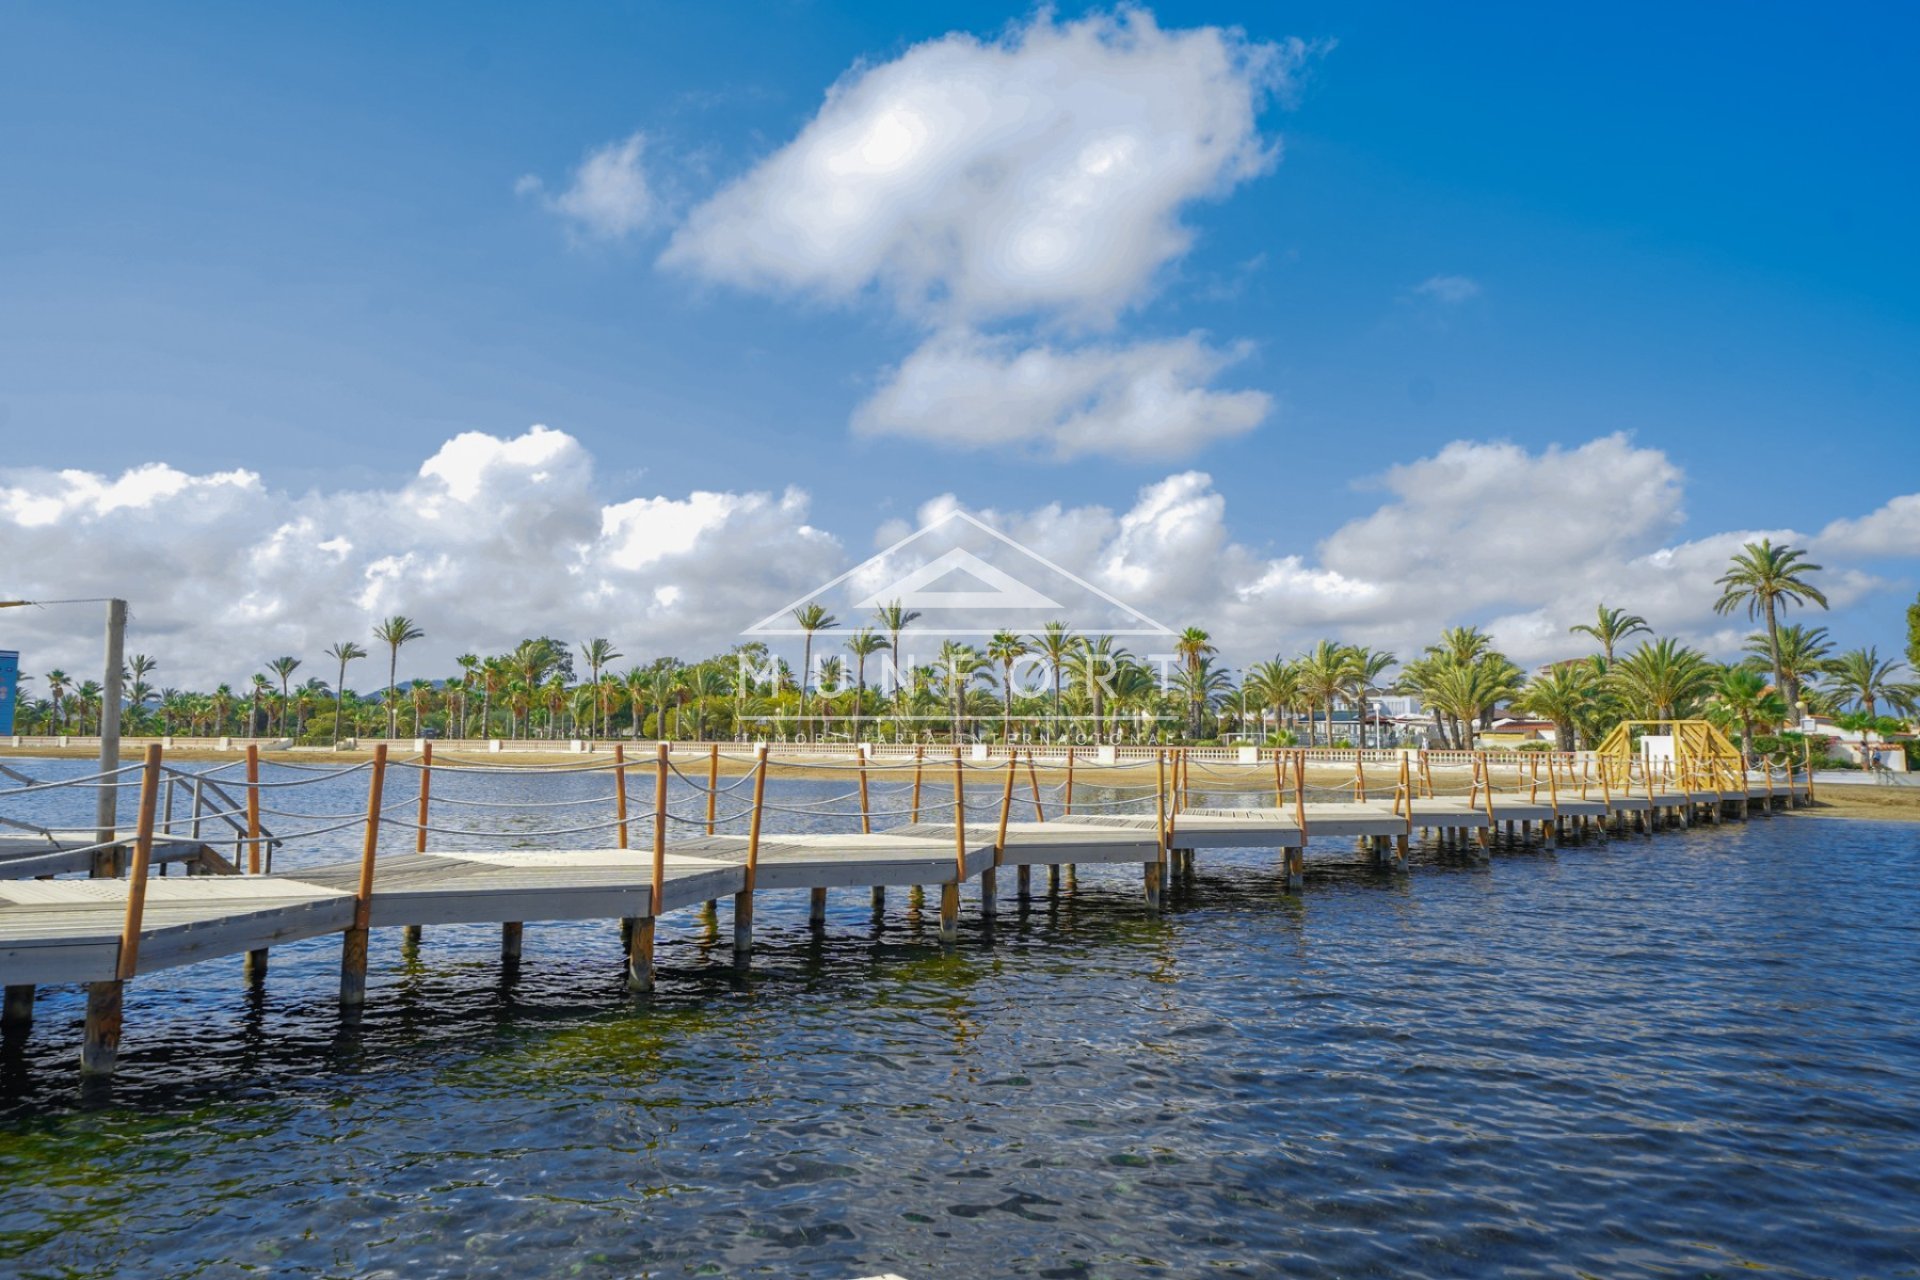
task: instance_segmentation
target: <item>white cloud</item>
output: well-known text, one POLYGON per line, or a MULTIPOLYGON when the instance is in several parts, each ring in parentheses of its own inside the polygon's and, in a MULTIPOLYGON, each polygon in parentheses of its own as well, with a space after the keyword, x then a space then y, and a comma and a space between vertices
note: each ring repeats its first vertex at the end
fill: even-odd
MULTIPOLYGON (((810 523, 808 495, 796 490, 619 496, 602 494, 590 455, 567 433, 537 427, 512 438, 469 432, 447 441, 406 481, 385 489, 289 494, 244 471, 194 475, 157 463, 112 477, 77 471, 0 471, 0 541, 9 551, 6 593, 33 599, 122 595, 133 601, 132 648, 161 658, 160 683, 199 686, 244 680, 275 654, 292 653, 326 676, 319 652, 337 638, 365 639, 378 616, 405 611, 428 631, 403 657, 403 675, 445 675, 458 652, 501 650, 526 635, 610 636, 632 659, 717 652, 738 641, 740 629, 843 572, 856 557, 810 523)), ((1716 578, 1740 543, 1765 535, 1808 547, 1839 620, 1887 586, 1862 569, 1861 560, 1920 556, 1911 521, 1920 493, 1808 535, 1789 529, 1730 530, 1679 539, 1685 478, 1664 452, 1612 435, 1572 448, 1534 451, 1500 442, 1456 442, 1378 477, 1379 500, 1312 549, 1259 550, 1245 537, 1262 513, 1245 510, 1239 529, 1209 474, 1184 470, 1142 487, 1123 508, 1089 505, 974 512, 1043 556, 1171 626, 1206 625, 1234 665, 1302 648, 1323 634, 1413 654, 1445 625, 1479 622, 1528 665, 1583 651, 1566 629, 1603 600, 1645 615, 1657 629, 1729 654, 1751 625, 1712 614, 1716 578)), ((31 672, 98 666, 97 619, 78 609, 10 610, 0 620, 31 672)), ((945 494, 919 507, 916 524, 940 517, 960 500, 945 494)), ((874 531, 881 546, 911 530, 895 520, 874 531)))
POLYGON ((1483 291, 1481 284, 1470 277, 1449 274, 1431 276, 1412 289, 1414 295, 1433 299, 1440 303, 1449 305, 1460 304, 1480 295, 1483 291))
POLYGON ((641 162, 647 139, 641 131, 591 151, 573 173, 570 185, 557 195, 545 195, 543 182, 534 175, 523 175, 515 184, 516 195, 538 195, 546 208, 569 221, 575 230, 595 239, 618 240, 652 226, 659 216, 658 201, 641 162))
POLYGON ((1895 497, 1872 513, 1857 519, 1838 519, 1829 524, 1819 536, 1819 545, 1842 554, 1865 556, 1920 556, 1920 493, 1895 497))
MULTIPOLYGON (((320 650, 338 638, 366 640, 375 618, 400 611, 418 619, 428 635, 403 654, 403 674, 444 675, 459 652, 498 650, 529 634, 614 637, 631 658, 721 649, 733 643, 740 627, 766 612, 762 600, 791 598, 838 570, 843 555, 834 539, 810 525, 803 493, 699 493, 610 501, 599 492, 590 457, 571 435, 537 426, 511 439, 471 431, 446 442, 408 481, 393 488, 297 494, 272 489, 248 472, 191 476, 163 466, 136 467, 116 478, 81 472, 0 471, 0 543, 9 549, 8 591, 27 598, 126 596, 134 616, 129 646, 160 657, 159 683, 198 686, 242 680, 278 653, 300 655, 321 675, 320 650)), ((8 611, 6 647, 20 649, 31 672, 59 665, 80 673, 98 666, 97 623, 77 608, 8 611)))
MULTIPOLYGON (((982 512, 1009 535, 1171 626, 1205 625, 1235 665, 1301 649, 1323 635, 1378 646, 1411 657, 1449 624, 1484 624, 1516 660, 1531 665, 1585 651, 1566 628, 1588 619, 1600 600, 1644 614, 1657 629, 1727 655, 1752 628, 1744 618, 1714 615, 1715 581, 1739 545, 1766 535, 1805 546, 1828 566, 1821 579, 1839 615, 1885 585, 1845 561, 1854 553, 1846 539, 1781 530, 1734 530, 1674 541, 1683 519, 1684 476, 1664 453, 1615 434, 1571 449, 1530 450, 1501 442, 1456 442, 1378 478, 1385 500, 1326 537, 1314 553, 1261 554, 1235 535, 1224 499, 1206 473, 1189 470, 1144 487, 1126 510, 1048 505, 1031 512, 982 512)), ((948 495, 921 508, 921 520, 938 515, 956 500, 948 495)), ((1920 507, 1916 495, 1891 504, 1873 516, 1920 507)), ((1852 529, 1856 522, 1838 521, 1828 529, 1852 529)))
POLYGON ((1219 391, 1207 385, 1221 370, 1245 354, 1244 349, 1220 350, 1194 335, 1172 340, 1062 348, 1047 344, 1023 347, 1010 340, 954 329, 935 336, 885 376, 879 388, 853 415, 856 434, 913 438, 956 448, 1003 449, 1014 445, 1061 461, 1093 454, 1139 458, 1184 456, 1211 442, 1249 432, 1269 414, 1270 397, 1256 390, 1219 391))
POLYGON ((1265 98, 1285 84, 1306 52, 1304 45, 1256 43, 1229 29, 1162 30, 1145 10, 1127 9, 1063 24, 1044 12, 992 42, 959 32, 915 46, 892 62, 857 66, 832 87, 819 111, 794 139, 692 212, 662 255, 662 263, 746 288, 801 291, 839 300, 879 287, 906 313, 943 324, 1039 315, 1103 327, 1144 294, 1160 267, 1186 253, 1194 238, 1180 211, 1195 200, 1219 196, 1275 163, 1278 148, 1259 134, 1256 118, 1265 98))

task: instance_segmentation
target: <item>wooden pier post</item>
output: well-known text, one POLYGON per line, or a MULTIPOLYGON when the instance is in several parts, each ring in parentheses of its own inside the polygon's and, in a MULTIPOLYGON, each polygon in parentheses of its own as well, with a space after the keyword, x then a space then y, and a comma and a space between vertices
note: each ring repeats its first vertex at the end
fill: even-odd
POLYGON ((983 872, 981 890, 983 916, 990 920, 997 916, 997 871, 1003 865, 1007 830, 1016 779, 1017 753, 1010 749, 999 814, 992 864, 983 872))
MULTIPOLYGON (((717 741, 710 745, 708 776, 706 798, 706 811, 705 834, 710 837, 715 835, 719 768, 719 745, 717 741)), ((710 913, 717 911, 717 899, 708 899, 705 904, 706 911, 710 913)))
MULTIPOLYGON (((153 742, 145 748, 134 848, 128 874, 127 902, 119 946, 114 980, 89 983, 81 1055, 82 1075, 105 1076, 114 1073, 122 1031, 122 1005, 125 982, 136 974, 153 840, 154 823, 161 775, 162 747, 153 742)), ((29 1019, 31 1015, 31 997, 29 993, 29 1019)))
MULTIPOLYGON (((624 744, 616 743, 614 747, 615 814, 616 818, 615 836, 617 848, 623 850, 630 848, 628 817, 628 788, 627 769, 624 744)), ((638 924, 638 917, 626 917, 621 920, 621 938, 623 953, 631 950, 634 933, 638 924)))
POLYGON ((364 1005, 372 896, 377 855, 388 745, 383 741, 375 745, 371 767, 361 863, 352 923, 343 936, 340 995, 340 1003, 344 1008, 364 1005))
MULTIPOLYGON (((859 797, 861 810, 861 830, 863 834, 871 833, 868 766, 867 756, 862 744, 855 743, 858 760, 859 797)), ((884 885, 872 885, 871 890, 871 906, 877 912, 885 911, 886 889, 884 885)))
POLYGON ((1157 913, 1161 907, 1162 889, 1161 864, 1165 857, 1170 835, 1171 809, 1177 806, 1177 789, 1169 798, 1167 772, 1167 751, 1156 751, 1156 824, 1157 846, 1155 860, 1144 865, 1144 884, 1146 901, 1149 911, 1157 913))
MULTIPOLYGON (((248 875, 258 875, 262 873, 259 773, 259 751, 257 742, 249 742, 247 746, 245 772, 247 786, 245 803, 248 841, 248 875)), ((243 961, 243 981, 254 984, 264 981, 268 969, 269 951, 266 947, 246 952, 243 961)))
POLYGON ((743 967, 748 963, 752 946, 755 883, 757 878, 757 864, 764 809, 764 798, 768 759, 768 745, 762 742, 756 746, 755 779, 743 884, 734 901, 734 953, 736 966, 743 967))
MULTIPOLYGON (((1027 751, 1027 769, 1036 822, 1045 822, 1045 815, 1041 789, 1037 779, 1037 768, 1031 746, 1027 751)), ((1017 879, 1017 898, 1024 903, 1031 899, 1031 864, 1023 863, 1018 866, 1017 879)))
POLYGON ((664 881, 669 761, 669 745, 663 741, 657 744, 654 787, 652 868, 648 913, 636 920, 628 953, 626 982, 629 990, 638 993, 652 992, 655 985, 654 947, 656 922, 664 900, 664 881))
POLYGON ((30 1027, 33 1021, 36 995, 36 987, 31 984, 16 984, 5 986, 4 1005, 0 1007, 0 1031, 9 1036, 23 1035, 30 1027))
POLYGON ((967 875, 967 841, 964 793, 964 766, 960 748, 956 744, 953 757, 954 779, 954 825, 956 845, 956 863, 954 877, 941 885, 939 938, 943 944, 951 944, 957 941, 957 925, 961 884, 967 875))
POLYGON ((1071 816, 1073 811, 1075 748, 1069 744, 1066 753, 1066 776, 1065 783, 1063 816, 1071 816))
MULTIPOLYGON (((426 853, 428 840, 427 828, 430 814, 433 742, 423 742, 422 750, 415 839, 415 853, 426 853)), ((410 924, 403 927, 402 942, 403 953, 409 955, 416 954, 424 932, 419 924, 410 924)))
POLYGON ((1549 797, 1554 816, 1547 828, 1549 847, 1557 848, 1562 832, 1561 827, 1560 804, 1557 783, 1557 775, 1554 762, 1549 759, 1548 768, 1549 797))
POLYGON ((925 749, 923 745, 915 745, 914 770, 911 795, 911 810, 910 823, 918 824, 920 819, 921 800, 925 749))

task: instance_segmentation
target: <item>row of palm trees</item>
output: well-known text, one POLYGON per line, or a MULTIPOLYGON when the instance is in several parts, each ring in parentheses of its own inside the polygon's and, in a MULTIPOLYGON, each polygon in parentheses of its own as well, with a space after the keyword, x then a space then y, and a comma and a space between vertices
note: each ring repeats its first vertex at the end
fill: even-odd
MULTIPOLYGON (((1797 720, 1802 711, 1846 713, 1877 723, 1887 711, 1911 716, 1920 692, 1873 647, 1839 654, 1825 629, 1786 622, 1789 609, 1828 606, 1803 551, 1764 540, 1741 548, 1719 580, 1718 613, 1744 612, 1760 625, 1734 663, 1719 663, 1677 640, 1655 636, 1645 617, 1605 605, 1571 632, 1594 641, 1598 653, 1554 663, 1530 675, 1499 651, 1490 635, 1476 627, 1454 627, 1406 662, 1383 650, 1323 639, 1302 653, 1255 662, 1235 682, 1206 631, 1192 626, 1173 639, 1171 660, 1142 660, 1108 635, 1078 634, 1054 621, 1027 635, 1003 629, 978 646, 947 638, 926 664, 904 658, 901 638, 921 616, 897 601, 881 607, 830 652, 824 643, 840 622, 818 603, 793 610, 804 644, 798 674, 757 641, 695 663, 666 658, 616 671, 623 654, 605 637, 570 645, 542 636, 495 655, 461 654, 454 674, 440 680, 398 680, 399 652, 426 632, 405 614, 382 619, 371 629, 372 650, 357 640, 339 640, 324 651, 335 680, 294 681, 303 659, 277 656, 238 691, 226 684, 204 694, 152 687, 156 660, 138 653, 127 661, 126 715, 132 732, 249 733, 328 741, 379 734, 443 732, 452 737, 773 736, 784 738, 984 737, 1093 741, 1201 739, 1232 729, 1284 741, 1336 742, 1336 713, 1344 708, 1362 743, 1394 738, 1379 710, 1383 695, 1418 697, 1428 744, 1470 747, 1502 708, 1552 721, 1561 744, 1590 744, 1622 719, 1717 718, 1746 737, 1797 720), (389 658, 385 689, 363 698, 347 687, 351 665, 376 651, 389 658)), ((28 707, 27 723, 62 733, 99 726, 101 689, 47 672, 47 700, 28 707)))

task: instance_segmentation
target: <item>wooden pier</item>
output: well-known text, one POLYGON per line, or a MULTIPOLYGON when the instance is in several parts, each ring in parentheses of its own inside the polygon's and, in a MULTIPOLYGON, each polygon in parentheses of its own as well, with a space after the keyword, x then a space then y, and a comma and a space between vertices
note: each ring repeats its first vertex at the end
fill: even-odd
POLYGON ((781 805, 767 798, 768 752, 755 748, 743 780, 722 788, 718 746, 679 753, 660 743, 646 760, 613 759, 564 770, 435 764, 430 747, 416 759, 392 760, 381 745, 370 762, 287 782, 265 783, 251 754, 244 784, 166 766, 156 744, 139 764, 88 778, 0 790, 0 801, 65 787, 139 786, 133 832, 46 831, 1 814, 0 877, 0 971, 7 1034, 25 1034, 39 986, 88 985, 83 1071, 111 1073, 120 1047, 123 984, 159 970, 243 955, 248 979, 265 981, 270 948, 306 938, 340 935, 342 1005, 364 1001, 370 929, 498 926, 504 960, 518 960, 526 922, 621 920, 628 986, 651 990, 655 920, 726 897, 733 902, 735 964, 750 963, 756 894, 808 892, 812 924, 823 928, 828 891, 865 888, 881 910, 889 887, 938 886, 942 942, 955 942, 962 886, 977 884, 982 915, 994 916, 1004 893, 1030 897, 1032 867, 1049 868, 1049 892, 1057 890, 1060 866, 1133 865, 1148 909, 1158 909, 1173 876, 1192 873, 1196 852, 1233 848, 1274 849, 1287 888, 1303 888, 1308 850, 1358 846, 1383 867, 1404 867, 1411 841, 1424 838, 1483 862, 1504 841, 1542 844, 1744 817, 1810 799, 1805 774, 1604 767, 1566 754, 1506 766, 1480 755, 1441 794, 1424 753, 1398 753, 1397 766, 1369 774, 1360 755, 1352 781, 1310 784, 1305 751, 1258 752, 1250 767, 1171 749, 1155 753, 1153 785, 1104 786, 1100 766, 1067 760, 1066 785, 1042 787, 1032 752, 1001 752, 1001 758, 871 761, 864 755, 844 765, 858 808, 781 805), (496 805, 434 792, 433 775, 450 771, 471 775, 596 774, 609 781, 608 817, 567 828, 489 832, 436 826, 436 806, 496 805), (365 773, 365 810, 307 832, 264 828, 262 790, 365 773), (275 873, 273 847, 346 828, 359 835, 359 858, 275 873), (530 836, 581 835, 575 848, 428 847, 487 834, 523 842, 530 836), (877 774, 910 794, 910 806, 876 810, 869 786, 877 774), (384 801, 391 771, 417 772, 417 800, 384 801), (200 837, 207 824, 226 823, 231 861, 200 837), (633 774, 651 784, 648 810, 629 810, 633 774), (773 829, 835 821, 858 829, 836 834, 773 829), (750 781, 751 801, 723 816, 718 805, 750 781), (674 783, 694 804, 694 812, 674 812, 669 802, 674 783), (173 798, 191 791, 194 804, 175 815, 173 798), (629 848, 636 825, 644 829, 644 848, 629 848), (945 799, 924 794, 929 781, 949 793, 945 799))

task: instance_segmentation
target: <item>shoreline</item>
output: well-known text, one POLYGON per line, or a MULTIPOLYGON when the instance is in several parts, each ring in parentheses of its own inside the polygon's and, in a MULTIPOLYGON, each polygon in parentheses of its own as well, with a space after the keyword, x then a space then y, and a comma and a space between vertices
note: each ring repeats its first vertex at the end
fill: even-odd
MULTIPOLYGON (((1832 819, 1920 823, 1920 788, 1828 783, 1817 788, 1815 801, 1803 808, 1778 810, 1781 815, 1832 819)), ((564 772, 565 765, 584 770, 613 763, 610 745, 586 753, 563 750, 462 751, 458 740, 435 742, 435 765, 461 768, 564 772)), ((1074 778, 1079 785, 1153 786, 1157 771, 1151 763, 1135 762, 1103 766, 1084 761, 1076 766, 1074 778)), ((1195 763, 1189 783, 1194 791, 1263 790, 1249 785, 1266 770, 1237 764, 1195 763)), ((371 746, 333 751, 312 748, 272 750, 261 748, 262 763, 311 766, 337 763, 348 767, 372 760, 371 746)), ((769 777, 816 780, 854 777, 860 770, 849 761, 835 763, 777 762, 769 769, 769 777)), ((0 747, 0 759, 94 760, 98 753, 85 747, 0 747)), ((169 750, 165 759, 190 763, 241 763, 245 751, 182 747, 169 750)), ((674 766, 687 777, 700 777, 713 744, 688 742, 675 744, 674 766)), ((720 777, 737 778, 751 773, 747 743, 721 743, 720 777)), ((1306 771, 1309 788, 1330 789, 1346 785, 1354 775, 1345 767, 1313 764, 1306 771)), ((891 759, 868 766, 870 781, 903 781, 911 775, 911 764, 891 759)), ((951 755, 929 753, 923 773, 925 786, 944 785, 952 764, 951 755)), ((626 756, 630 775, 638 781, 653 768, 652 742, 643 742, 626 756)), ((1004 762, 985 766, 968 761, 968 783, 990 787, 989 775, 1004 777, 1004 762)), ((1374 798, 1390 797, 1397 777, 1383 766, 1369 786, 1374 798)), ((1067 779, 1064 767, 1039 763, 1033 771, 1044 785, 1059 785, 1067 779)), ((1451 776, 1459 770, 1435 770, 1447 779, 1433 790, 1435 795, 1467 794, 1468 787, 1451 776)), ((1024 762, 1016 772, 1016 805, 1024 798, 1030 783, 1024 762)), ((122 765, 138 760, 137 743, 128 743, 122 765)), ((410 738, 402 740, 410 750, 392 755, 396 760, 414 760, 410 738)))

